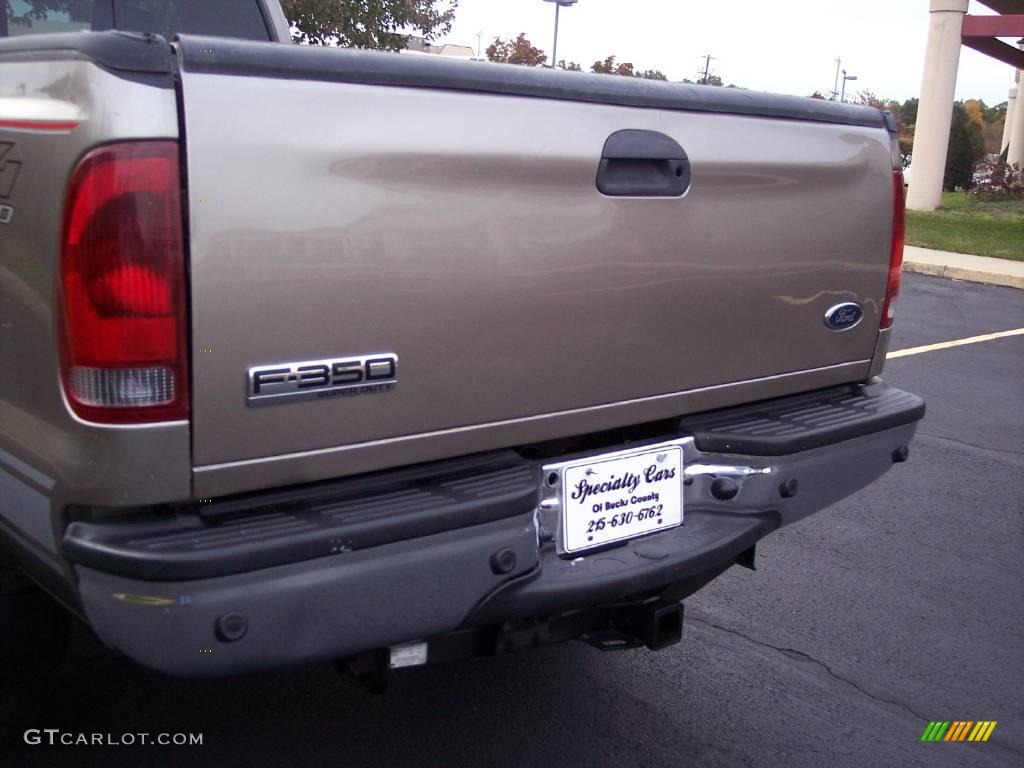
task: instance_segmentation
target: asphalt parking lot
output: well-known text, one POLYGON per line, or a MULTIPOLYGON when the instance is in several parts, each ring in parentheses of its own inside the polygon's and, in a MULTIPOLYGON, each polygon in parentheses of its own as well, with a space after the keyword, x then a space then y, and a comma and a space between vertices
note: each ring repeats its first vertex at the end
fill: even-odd
MULTIPOLYGON (((893 359, 884 374, 891 383, 925 396, 930 410, 912 447, 911 460, 862 493, 762 542, 756 573, 736 567, 688 601, 683 643, 657 654, 641 651, 604 654, 576 642, 512 657, 404 672, 385 695, 371 694, 339 680, 330 666, 212 681, 176 681, 136 667, 103 648, 80 630, 38 725, 77 733, 202 732, 204 746, 127 748, 23 746, 0 761, 3 766, 181 765, 399 766, 1002 766, 1024 764, 1024 335, 893 359), (989 743, 920 743, 929 720, 998 720, 989 743)), ((898 350, 1024 327, 1024 292, 907 274, 892 349, 898 350)))

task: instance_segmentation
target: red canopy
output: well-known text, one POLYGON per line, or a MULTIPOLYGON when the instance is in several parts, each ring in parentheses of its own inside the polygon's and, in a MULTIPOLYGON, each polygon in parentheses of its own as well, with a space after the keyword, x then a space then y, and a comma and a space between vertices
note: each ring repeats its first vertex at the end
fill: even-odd
POLYGON ((978 16, 966 15, 963 20, 962 33, 962 41, 964 45, 1019 69, 1024 69, 1024 51, 999 39, 1000 38, 1024 38, 1024 0, 979 0, 985 5, 1000 14, 995 16, 978 16))

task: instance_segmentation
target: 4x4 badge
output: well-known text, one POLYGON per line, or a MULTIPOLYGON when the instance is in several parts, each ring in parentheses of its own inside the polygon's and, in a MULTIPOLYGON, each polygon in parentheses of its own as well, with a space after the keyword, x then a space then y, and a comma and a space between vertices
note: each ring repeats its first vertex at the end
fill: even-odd
MULTIPOLYGON (((9 142, 0 142, 0 199, 7 199, 11 197, 21 168, 21 162, 13 160, 13 152, 15 145, 9 142)), ((2 215, 0 215, 0 221, 2 221, 2 215)))

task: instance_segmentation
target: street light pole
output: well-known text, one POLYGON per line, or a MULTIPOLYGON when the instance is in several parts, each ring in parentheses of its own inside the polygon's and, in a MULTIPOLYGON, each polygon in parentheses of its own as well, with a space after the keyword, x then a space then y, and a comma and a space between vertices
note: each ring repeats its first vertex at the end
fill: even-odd
POLYGON ((553 69, 557 66, 557 50, 559 26, 561 4, 556 2, 555 6, 556 10, 555 15, 554 41, 553 43, 551 65, 553 69))
POLYGON ((847 81, 855 81, 859 78, 857 76, 853 76, 847 75, 847 70, 843 69, 842 72, 843 76, 842 87, 841 102, 845 102, 845 90, 847 81))
POLYGON ((551 64, 551 68, 557 68, 557 50, 559 29, 560 13, 561 6, 570 6, 576 4, 577 0, 545 0, 545 2, 550 2, 554 3, 556 7, 555 20, 554 39, 552 49, 551 64))

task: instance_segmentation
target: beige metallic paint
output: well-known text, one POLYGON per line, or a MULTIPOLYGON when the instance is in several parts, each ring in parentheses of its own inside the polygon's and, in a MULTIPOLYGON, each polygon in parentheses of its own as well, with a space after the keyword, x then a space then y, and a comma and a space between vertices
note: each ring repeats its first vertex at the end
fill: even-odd
POLYGON ((204 496, 329 477, 637 422, 864 378, 876 346, 879 306, 885 289, 891 221, 890 136, 878 129, 411 89, 194 74, 183 73, 191 209, 194 349, 213 349, 195 356, 194 384, 196 491, 204 496), (245 373, 249 366, 381 351, 399 354, 399 384, 393 393, 249 409, 245 403, 245 373), (656 129, 678 140, 693 161, 693 186, 683 199, 610 199, 596 192, 595 178, 604 140, 622 128, 656 129), (821 321, 827 308, 846 299, 863 303, 866 315, 859 328, 838 335, 821 321), (731 387, 732 383, 766 379, 774 383, 731 387), (700 391, 715 390, 713 405, 700 391))
POLYGON ((57 362, 56 295, 61 218, 66 184, 78 159, 96 144, 122 140, 179 137, 174 91, 130 82, 80 60, 26 61, 0 60, 0 105, 14 116, 45 120, 67 119, 71 115, 82 122, 70 133, 43 133, 0 129, 0 142, 15 142, 22 166, 11 201, 16 210, 11 224, 0 227, 0 371, 0 448, 54 481, 50 494, 54 536, 60 537, 58 515, 65 503, 126 506, 188 499, 191 492, 189 430, 187 422, 145 427, 110 427, 84 423, 71 414, 63 398, 57 362))

